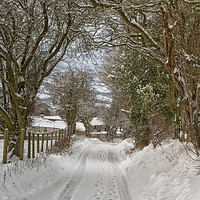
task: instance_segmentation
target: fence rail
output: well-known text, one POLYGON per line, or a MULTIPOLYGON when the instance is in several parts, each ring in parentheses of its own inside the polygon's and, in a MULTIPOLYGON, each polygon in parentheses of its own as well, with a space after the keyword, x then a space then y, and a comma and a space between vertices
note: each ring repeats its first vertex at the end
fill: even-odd
POLYGON ((23 129, 19 132, 11 132, 7 130, 6 129, 4 133, 3 152, 3 164, 7 163, 8 152, 9 144, 10 146, 14 139, 14 137, 18 136, 17 139, 20 139, 19 146, 19 160, 23 160, 26 153, 29 159, 31 158, 35 158, 36 154, 38 154, 42 152, 48 152, 52 150, 54 148, 58 146, 65 145, 63 144, 69 143, 70 138, 70 134, 69 131, 63 130, 64 129, 61 130, 49 133, 34 133, 28 132, 27 135, 24 129, 23 129))

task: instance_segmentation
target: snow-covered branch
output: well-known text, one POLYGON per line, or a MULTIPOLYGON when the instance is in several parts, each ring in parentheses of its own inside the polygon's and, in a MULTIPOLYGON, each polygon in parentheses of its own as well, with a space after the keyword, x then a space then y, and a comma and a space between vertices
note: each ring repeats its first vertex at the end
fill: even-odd
POLYGON ((5 109, 1 106, 0 107, 0 114, 4 119, 6 124, 9 128, 9 129, 13 130, 11 129, 15 126, 14 125, 9 115, 5 109))
POLYGON ((40 43, 46 34, 47 34, 48 30, 48 17, 47 13, 48 11, 46 6, 45 3, 41 3, 42 8, 43 12, 44 24, 43 30, 36 40, 36 41, 30 53, 30 55, 27 59, 22 66, 22 69, 25 69, 29 64, 33 58, 36 51, 37 50, 40 43))

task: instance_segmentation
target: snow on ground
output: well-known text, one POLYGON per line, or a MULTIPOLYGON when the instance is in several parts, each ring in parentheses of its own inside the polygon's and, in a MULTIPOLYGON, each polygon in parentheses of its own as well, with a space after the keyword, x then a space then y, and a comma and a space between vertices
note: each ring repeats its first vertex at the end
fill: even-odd
POLYGON ((94 77, 94 79, 92 83, 92 87, 93 87, 95 92, 97 96, 97 104, 95 105, 104 105, 109 106, 111 104, 112 100, 112 96, 109 89, 107 87, 98 77, 94 77))
POLYGON ((97 99, 101 101, 101 102, 105 102, 110 103, 112 102, 112 98, 101 94, 98 94, 97 97, 97 99))
POLYGON ((95 138, 89 139, 83 137, 79 140, 74 142, 69 154, 58 155, 54 154, 47 157, 41 156, 33 161, 28 161, 18 162, 14 164, 1 165, 0 176, 0 200, 65 200, 87 200, 91 199, 94 200, 98 199, 105 200, 160 200, 200 200, 200 192, 199 188, 200 182, 200 175, 197 175, 199 169, 195 168, 200 165, 200 159, 193 160, 185 150, 183 144, 176 140, 171 140, 154 149, 152 145, 147 146, 142 150, 133 150, 134 147, 132 139, 127 139, 123 141, 118 140, 117 142, 113 143, 102 142, 95 138))
POLYGON ((4 140, 2 140, 4 139, 0 140, 0 163, 3 159, 3 150, 4 140))
POLYGON ((48 191, 50 195, 54 195, 54 192, 58 191, 60 187, 64 184, 66 180, 70 175, 70 168, 73 168, 76 159, 79 152, 85 148, 79 141, 79 144, 74 144, 69 152, 63 155, 58 155, 54 154, 47 156, 40 155, 37 159, 31 160, 20 161, 13 163, 9 163, 6 165, 1 164, 0 179, 0 200, 28 200, 32 198, 32 196, 36 196, 44 190, 48 191), (75 153, 70 156, 69 154, 73 153, 75 153))
POLYGON ((97 77, 93 77, 92 87, 94 88, 96 92, 101 93, 110 93, 110 91, 104 83, 97 77))
POLYGON ((101 83, 103 84, 93 85, 93 87, 95 90, 96 91, 100 93, 110 93, 110 90, 104 85, 106 84, 101 83))
POLYGON ((155 149, 150 145, 142 150, 136 152, 131 155, 125 160, 122 163, 127 174, 131 194, 134 199, 135 200, 200 200, 200 192, 199 188, 200 182, 200 175, 197 175, 198 171, 196 166, 200 166, 200 160, 198 159, 193 161, 189 155, 185 150, 184 145, 178 141, 171 140, 160 146, 155 149))

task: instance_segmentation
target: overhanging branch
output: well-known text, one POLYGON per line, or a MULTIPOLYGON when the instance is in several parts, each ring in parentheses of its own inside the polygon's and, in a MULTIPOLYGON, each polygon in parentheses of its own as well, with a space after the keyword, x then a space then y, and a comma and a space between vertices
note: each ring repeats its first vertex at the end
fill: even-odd
POLYGON ((42 4, 43 13, 44 21, 44 27, 42 32, 38 37, 36 41, 34 46, 33 47, 32 51, 30 52, 30 56, 28 58, 22 66, 22 70, 24 70, 29 64, 33 58, 36 51, 40 43, 46 34, 47 34, 48 30, 48 21, 47 10, 46 6, 44 2, 40 3, 42 4))
POLYGON ((10 118, 8 114, 4 108, 0 106, 0 114, 3 118, 5 121, 7 127, 11 130, 14 128, 14 125, 10 118))

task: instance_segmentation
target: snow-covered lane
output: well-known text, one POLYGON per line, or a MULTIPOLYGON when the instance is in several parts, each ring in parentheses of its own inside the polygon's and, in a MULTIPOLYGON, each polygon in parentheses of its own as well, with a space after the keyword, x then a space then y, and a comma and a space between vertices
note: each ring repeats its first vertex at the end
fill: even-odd
POLYGON ((100 143, 93 145, 89 146, 83 157, 80 162, 78 167, 67 184, 63 192, 58 199, 61 200, 100 200, 98 199, 105 200, 131 200, 130 196, 127 183, 125 177, 120 169, 118 165, 118 161, 117 152, 113 145, 100 143))
POLYGON ((70 170, 71 176, 67 178, 66 182, 63 184, 64 176, 61 181, 63 185, 59 184, 61 186, 57 191, 57 195, 49 195, 49 190, 47 189, 42 195, 38 195, 37 199, 43 199, 56 200, 54 199, 61 200, 131 200, 126 179, 123 172, 120 168, 117 154, 118 152, 114 145, 100 142, 96 142, 90 144, 80 155, 77 159, 76 163, 70 170))
POLYGON ((114 141, 117 143, 104 143, 95 138, 89 138, 79 137, 68 150, 62 154, 41 155, 37 158, 33 160, 29 160, 19 161, 0 166, 0 200, 132 200, 190 200, 200 200, 200 192, 199 188, 200 182, 199 174, 200 170, 200 156, 193 160, 190 155, 185 150, 185 146, 177 140, 170 140, 155 148, 151 144, 142 150, 138 150, 132 151, 133 147, 132 139, 127 139, 123 141, 114 141))

